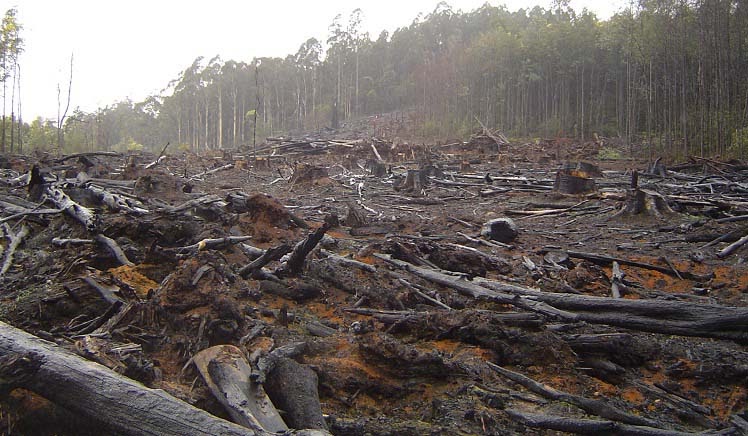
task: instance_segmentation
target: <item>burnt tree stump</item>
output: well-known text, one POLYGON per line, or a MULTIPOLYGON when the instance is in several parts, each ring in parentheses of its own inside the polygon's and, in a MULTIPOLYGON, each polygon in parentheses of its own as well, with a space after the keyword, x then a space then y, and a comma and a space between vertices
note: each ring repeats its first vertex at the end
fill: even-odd
POLYGON ((656 191, 642 189, 638 187, 638 171, 633 171, 631 185, 627 192, 624 207, 610 218, 618 218, 623 215, 640 215, 645 214, 654 216, 659 219, 664 219, 665 215, 675 213, 668 204, 664 196, 656 191))
POLYGON ((429 179, 426 171, 421 170, 409 169, 406 174, 406 178, 402 185, 398 186, 399 190, 401 190, 412 193, 418 195, 422 192, 424 188, 428 183, 429 179))
POLYGON ((370 159, 366 161, 365 169, 374 176, 378 178, 385 177, 387 173, 387 169, 386 165, 382 162, 374 159, 370 159))
POLYGON ((554 184, 554 190, 566 194, 579 194, 592 192, 596 190, 596 185, 594 179, 593 179, 578 175, 578 172, 574 170, 559 170, 556 175, 556 178, 554 184))
POLYGON ((347 203, 348 209, 344 224, 349 227, 354 228, 362 227, 368 225, 369 221, 363 209, 359 207, 355 204, 351 202, 347 203))
POLYGON ((328 171, 326 168, 309 164, 304 164, 304 165, 295 167, 294 171, 288 183, 293 186, 302 185, 311 185, 316 183, 321 179, 328 177, 328 171))

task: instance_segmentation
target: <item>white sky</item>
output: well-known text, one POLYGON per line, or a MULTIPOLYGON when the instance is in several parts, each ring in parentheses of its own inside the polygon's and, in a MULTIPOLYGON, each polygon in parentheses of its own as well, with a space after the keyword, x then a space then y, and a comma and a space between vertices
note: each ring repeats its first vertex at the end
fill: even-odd
MULTIPOLYGON (((92 111, 128 97, 137 102, 160 91, 198 56, 212 57, 217 54, 224 60, 250 61, 254 56, 284 56, 295 52, 306 39, 315 37, 324 42, 327 38, 329 25, 339 12, 345 20, 356 7, 363 10, 363 27, 375 38, 384 29, 391 32, 396 28, 409 25, 419 13, 427 14, 435 8, 438 0, 216 0, 199 4, 182 0, 0 0, 0 15, 12 7, 17 7, 25 50, 20 59, 23 120, 29 122, 38 116, 56 120, 58 82, 63 91, 62 99, 64 104, 68 80, 70 55, 74 54, 71 108, 92 111)), ((573 0, 569 4, 578 11, 585 7, 606 19, 620 8, 622 0, 573 0)), ((506 4, 511 11, 537 4, 547 8, 551 1, 490 0, 491 5, 506 4)), ((471 11, 485 4, 486 0, 449 0, 449 4, 456 10, 471 11)))

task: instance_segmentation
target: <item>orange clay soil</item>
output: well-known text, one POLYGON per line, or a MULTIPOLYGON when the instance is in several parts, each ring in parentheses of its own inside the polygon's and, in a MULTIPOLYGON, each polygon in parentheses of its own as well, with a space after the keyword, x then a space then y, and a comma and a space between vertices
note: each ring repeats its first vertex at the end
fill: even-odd
MULTIPOLYGON (((475 274, 454 244, 472 247, 509 268, 500 272, 489 267, 486 276, 547 291, 610 297, 611 268, 576 259, 558 266, 543 261, 545 252, 565 249, 609 255, 666 267, 664 256, 680 270, 715 277, 701 283, 645 269, 623 266, 629 299, 674 299, 697 304, 748 306, 748 250, 720 259, 714 255, 725 243, 703 249, 683 238, 704 231, 688 224, 704 217, 695 206, 662 220, 649 216, 608 220, 623 202, 594 193, 588 197, 559 195, 549 191, 557 168, 567 161, 587 160, 600 166, 606 176, 597 180, 600 190, 625 195, 629 169, 644 169, 647 163, 634 160, 600 161, 588 153, 602 145, 569 140, 516 142, 497 153, 494 146, 446 148, 415 138, 392 153, 379 147, 395 177, 428 162, 442 167, 453 184, 428 184, 423 192, 394 191, 392 176, 377 179, 360 168, 373 156, 370 147, 332 149, 326 154, 296 154, 259 169, 242 165, 188 182, 193 193, 182 191, 187 181, 165 169, 174 167, 193 175, 225 164, 219 152, 211 156, 171 155, 158 171, 139 171, 135 193, 154 211, 143 216, 126 216, 101 209, 102 231, 121 245, 136 267, 121 266, 97 246, 52 248, 51 237, 87 238, 84 228, 66 216, 50 216, 48 224, 32 223, 34 236, 16 254, 14 266, 4 278, 0 318, 16 326, 65 344, 79 333, 70 329, 105 312, 108 306, 81 278, 94 274, 98 280, 135 291, 123 296, 149 316, 131 316, 102 339, 142 345, 142 351, 123 364, 149 384, 223 417, 227 416, 188 361, 193 354, 216 343, 232 343, 242 348, 253 363, 285 344, 306 344, 294 358, 310 367, 318 374, 320 400, 333 435, 500 434, 556 434, 513 419, 505 409, 601 420, 570 405, 546 400, 490 370, 490 361, 558 390, 602 401, 622 411, 655 420, 665 429, 694 432, 729 426, 729 416, 745 411, 748 351, 744 343, 649 333, 598 324, 574 323, 542 314, 520 321, 499 315, 529 313, 514 306, 475 300, 387 265, 374 253, 413 253, 422 265, 447 263, 439 251, 450 249, 449 266, 475 274), (328 231, 323 249, 375 267, 374 273, 312 253, 301 277, 284 277, 282 285, 291 290, 312 290, 307 296, 261 291, 271 285, 235 272, 251 261, 238 246, 176 256, 174 250, 207 238, 248 235, 247 244, 263 249, 300 241, 310 233, 290 223, 289 210, 317 229, 327 215, 337 214, 342 223, 350 203, 363 205, 371 226, 355 229, 342 226, 328 231), (460 236, 479 237, 481 223, 511 211, 573 206, 586 199, 588 208, 516 221, 520 234, 510 248, 473 243, 460 236), (222 197, 241 190, 252 198, 248 212, 199 216, 197 208, 174 214, 160 213, 156 199, 175 207, 204 193, 222 197), (666 386, 671 392, 710 409, 701 422, 682 419, 671 402, 642 389, 640 384, 666 386), (624 332, 622 347, 572 351, 568 342, 576 335, 606 335, 624 332), (295 160, 336 171, 292 185, 288 183, 295 160), (369 316, 344 310, 356 307, 383 312, 369 316), (417 291, 404 285, 398 277, 418 286, 417 291), (494 179, 493 185, 484 184, 487 172, 494 179), (530 271, 524 257, 537 267, 530 271), (662 228, 685 224, 674 231, 662 228)), ((7 435, 32 423, 39 398, 19 388, 0 400, 0 432, 7 435)), ((86 427, 63 417, 33 429, 32 434, 77 434, 86 434, 86 427)), ((366 121, 338 135, 342 140, 366 136, 366 121)), ((710 231, 727 233, 740 227, 738 222, 712 226, 710 231)), ((19 189, 0 187, 7 195, 25 195, 19 189)), ((266 267, 270 273, 280 265, 275 261, 266 267)), ((232 161, 250 162, 235 154, 232 161)))

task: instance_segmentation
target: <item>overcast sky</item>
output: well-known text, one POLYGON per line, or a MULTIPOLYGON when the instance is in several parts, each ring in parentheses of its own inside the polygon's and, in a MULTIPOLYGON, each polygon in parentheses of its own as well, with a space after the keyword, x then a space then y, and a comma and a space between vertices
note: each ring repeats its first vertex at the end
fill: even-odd
MULTIPOLYGON (((419 13, 427 14, 435 8, 439 0, 258 0, 214 0, 200 3, 176 0, 131 0, 123 1, 83 0, 0 0, 0 14, 15 6, 18 10, 18 19, 23 27, 21 35, 25 42, 25 51, 20 59, 23 119, 28 122, 38 116, 53 119, 57 117, 57 84, 63 89, 63 105, 67 86, 71 52, 74 56, 71 108, 90 111, 127 98, 137 101, 158 93, 198 56, 212 57, 218 54, 224 60, 250 61, 253 57, 286 55, 295 52, 306 39, 315 37, 322 41, 327 40, 329 24, 339 12, 346 19, 357 6, 363 10, 363 26, 374 38, 384 29, 389 31, 410 24, 419 13)), ((620 8, 623 0, 571 0, 570 5, 578 11, 585 7, 606 19, 620 8)), ((538 5, 548 7, 551 1, 491 0, 492 5, 505 4, 511 10, 538 5)), ((486 0, 450 0, 449 4, 456 10, 471 11, 485 4, 486 0)))

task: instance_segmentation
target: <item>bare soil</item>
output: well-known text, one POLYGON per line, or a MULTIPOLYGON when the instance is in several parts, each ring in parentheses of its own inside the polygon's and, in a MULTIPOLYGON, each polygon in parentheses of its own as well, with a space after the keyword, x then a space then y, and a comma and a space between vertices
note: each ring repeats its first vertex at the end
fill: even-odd
MULTIPOLYGON (((68 215, 28 216, 24 221, 31 231, 2 280, 0 319, 61 345, 222 417, 227 416, 188 361, 194 353, 213 344, 230 343, 240 346, 252 362, 282 345, 305 343, 295 359, 317 372, 322 410, 334 435, 512 434, 557 434, 522 421, 514 412, 602 420, 567 401, 544 398, 494 371, 489 362, 517 372, 553 389, 604 402, 618 410, 659 423, 665 429, 684 432, 730 429, 733 415, 745 415, 748 371, 746 341, 672 335, 586 322, 574 322, 468 296, 417 277, 382 260, 380 254, 464 274, 464 280, 487 279, 564 294, 610 297, 612 267, 573 257, 556 264, 548 255, 576 251, 606 255, 709 277, 704 281, 622 264, 626 289, 622 298, 748 307, 748 271, 745 248, 720 259, 716 254, 730 242, 704 246, 724 233, 744 234, 745 223, 717 220, 747 213, 748 173, 736 163, 703 162, 665 177, 641 175, 639 186, 665 195, 673 212, 614 216, 624 205, 631 170, 645 171, 649 162, 630 157, 600 161, 597 154, 602 145, 627 155, 626 147, 598 142, 582 143, 570 140, 520 142, 499 146, 482 136, 470 142, 407 140, 398 135, 402 121, 388 116, 361 120, 340 131, 314 137, 325 147, 301 146, 270 153, 270 148, 230 153, 174 154, 151 170, 141 168, 155 157, 137 154, 137 165, 127 173, 115 174, 126 157, 94 156, 100 178, 135 181, 131 194, 150 210, 138 217, 78 199, 99 211, 100 231, 117 242, 134 266, 123 266, 98 245, 55 247, 52 238, 91 238, 90 232, 68 215), (284 277, 280 287, 237 274, 251 260, 239 245, 181 253, 177 250, 208 238, 251 235, 247 243, 262 250, 301 240, 335 214, 342 225, 332 229, 307 259, 303 275, 284 277), (82 277, 118 288, 117 296, 139 308, 104 336, 94 337, 81 326, 106 312, 110 305, 82 277), (565 195, 551 189, 558 169, 566 162, 588 161, 601 169, 594 193, 565 195), (520 234, 506 247, 472 242, 460 234, 481 240, 481 224, 499 217, 512 217, 520 234), (247 209, 237 213, 225 205, 169 211, 163 205, 174 207, 209 193, 223 199, 235 192, 247 193, 247 209), (435 166, 446 175, 430 178, 420 191, 395 190, 407 170, 435 166), (583 335, 623 335, 613 351, 575 346, 573 339, 583 335), (373 142, 388 169, 380 178, 367 171, 367 161, 375 160, 373 142), (376 273, 332 260, 328 252, 376 267, 376 273), (126 344, 140 345, 139 351, 124 356, 105 349, 126 344), (367 221, 353 228, 344 224, 353 209, 367 221), (235 167, 197 178, 190 176, 231 163, 235 167), (304 219, 310 229, 301 228, 288 214, 304 219), (93 353, 92 340, 103 341, 93 353), (677 398, 696 405, 687 409, 677 398)), ((96 434, 95 426, 21 388, 2 396, 0 429, 7 434, 96 434)), ((37 164, 53 167, 50 156, 18 157, 5 175, 7 180, 37 164)), ((5 186, 2 194, 26 197, 26 187, 5 186)), ((16 232, 21 224, 17 219, 6 222, 16 232)))

